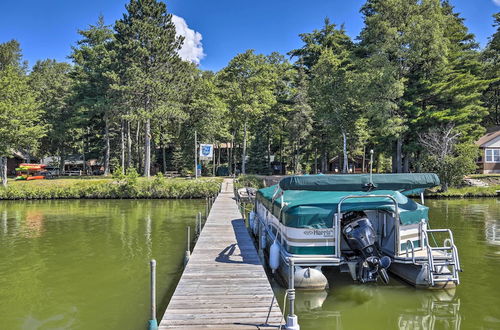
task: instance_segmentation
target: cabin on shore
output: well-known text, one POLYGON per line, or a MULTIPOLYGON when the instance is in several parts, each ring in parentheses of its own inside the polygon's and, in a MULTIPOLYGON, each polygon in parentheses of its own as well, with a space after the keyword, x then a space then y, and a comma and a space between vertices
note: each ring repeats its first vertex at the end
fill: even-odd
POLYGON ((16 170, 14 169, 18 168, 21 163, 25 163, 27 159, 27 155, 24 154, 20 151, 13 151, 10 157, 7 157, 7 175, 11 176, 16 174, 16 170))
POLYGON ((488 133, 483 136, 477 141, 476 140, 476 145, 480 148, 481 154, 477 161, 478 168, 477 171, 481 174, 500 173, 500 127, 496 127, 489 130, 488 133))

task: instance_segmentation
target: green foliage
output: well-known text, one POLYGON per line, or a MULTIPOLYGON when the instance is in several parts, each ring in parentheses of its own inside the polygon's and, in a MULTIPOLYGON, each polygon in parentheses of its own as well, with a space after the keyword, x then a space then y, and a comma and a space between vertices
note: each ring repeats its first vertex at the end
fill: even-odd
POLYGON ((235 181, 235 188, 238 189, 245 187, 252 187, 258 189, 264 188, 265 186, 264 181, 262 176, 254 175, 240 175, 235 181))
POLYGON ((493 14, 494 20, 493 26, 497 28, 495 33, 491 37, 486 47, 481 55, 484 65, 483 78, 489 81, 488 87, 484 92, 483 99, 485 106, 488 109, 489 113, 485 121, 489 125, 500 125, 500 13, 493 14))
POLYGON ((442 157, 435 155, 427 154, 422 160, 422 167, 423 171, 433 172, 437 173, 440 179, 442 191, 446 192, 449 187, 454 187, 462 185, 463 179, 465 175, 475 172, 476 166, 475 160, 479 155, 479 149, 473 144, 459 144, 454 147, 453 153, 442 157))
POLYGON ((17 182, 5 188, 0 188, 0 200, 13 199, 70 199, 85 198, 92 199, 96 198, 111 199, 165 198, 170 199, 203 198, 210 196, 215 196, 219 191, 222 180, 218 179, 189 180, 181 179, 162 179, 156 178, 148 180, 139 180, 137 172, 131 173, 122 180, 75 180, 69 184, 56 184, 51 181, 44 182, 43 184, 31 182, 17 182))
POLYGON ((47 132, 42 142, 41 148, 43 151, 40 156, 57 154, 64 158, 67 153, 71 153, 80 139, 78 125, 81 119, 73 104, 72 100, 73 94, 73 82, 70 76, 71 66, 67 63, 60 63, 53 60, 43 60, 37 62, 33 67, 29 77, 30 86, 44 114, 42 121, 45 125, 47 132))

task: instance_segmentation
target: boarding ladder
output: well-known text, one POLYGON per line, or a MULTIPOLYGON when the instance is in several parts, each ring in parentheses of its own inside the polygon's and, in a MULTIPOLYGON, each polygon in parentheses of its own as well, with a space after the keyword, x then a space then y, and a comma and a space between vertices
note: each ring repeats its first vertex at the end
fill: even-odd
POLYGON ((456 246, 454 243, 453 235, 450 229, 426 229, 422 231, 427 252, 428 281, 433 287, 436 283, 453 282, 458 285, 460 281, 458 273, 462 271, 460 266, 458 254, 456 246), (430 243, 429 236, 433 237, 434 243, 435 241, 432 233, 446 233, 450 236, 444 240, 443 246, 431 246, 430 243))

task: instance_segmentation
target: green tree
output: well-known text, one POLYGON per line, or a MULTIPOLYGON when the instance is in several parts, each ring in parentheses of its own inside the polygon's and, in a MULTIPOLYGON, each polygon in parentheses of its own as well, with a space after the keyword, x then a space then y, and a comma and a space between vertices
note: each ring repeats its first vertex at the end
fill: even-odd
POLYGON ((104 23, 104 19, 101 15, 96 24, 91 26, 86 30, 79 30, 78 32, 82 37, 73 48, 71 56, 75 64, 73 75, 75 83, 75 106, 82 109, 83 114, 81 119, 85 126, 93 132, 100 131, 104 125, 104 157, 104 175, 107 176, 110 172, 110 156, 111 152, 110 131, 110 127, 116 119, 116 99, 113 94, 110 85, 114 82, 112 72, 115 58, 114 53, 110 46, 113 40, 113 32, 110 27, 104 23))
POLYGON ((356 89, 355 85, 356 74, 350 59, 351 54, 349 49, 344 49, 335 54, 331 50, 327 48, 323 52, 318 61, 312 69, 312 77, 310 89, 310 93, 313 109, 318 113, 318 119, 324 121, 337 135, 342 137, 343 164, 342 169, 343 174, 348 172, 348 164, 347 139, 359 115, 356 97, 356 89))
POLYGON ((79 138, 78 129, 79 114, 75 112, 76 108, 73 105, 72 98, 73 88, 70 73, 72 69, 70 64, 48 59, 37 62, 33 67, 29 77, 29 82, 33 91, 37 101, 44 112, 43 121, 47 129, 47 133, 42 142, 42 147, 44 154, 59 155, 60 159, 60 169, 63 170, 66 156, 74 150, 79 138))
POLYGON ((253 50, 249 50, 244 53, 236 55, 224 69, 219 74, 219 80, 223 83, 225 91, 226 97, 225 101, 228 105, 230 118, 234 137, 239 130, 243 129, 242 148, 242 174, 246 174, 246 167, 247 145, 249 129, 249 124, 259 120, 263 113, 270 110, 276 100, 273 89, 275 78, 275 72, 264 56, 255 54, 253 50))
POLYGON ((483 101, 489 112, 486 123, 488 125, 500 125, 500 13, 493 14, 494 20, 493 26, 497 28, 496 32, 491 36, 487 45, 482 54, 482 59, 484 63, 484 72, 483 77, 490 81, 488 88, 485 91, 483 97, 483 101))
POLYGON ((121 64, 122 68, 119 74, 120 80, 119 84, 122 95, 135 110, 137 117, 144 122, 144 176, 149 177, 151 164, 151 121, 157 111, 161 111, 168 107, 168 102, 176 93, 175 88, 171 88, 174 82, 183 72, 179 72, 181 60, 177 52, 180 48, 183 41, 182 37, 177 37, 175 27, 172 21, 172 15, 168 13, 165 4, 156 0, 131 0, 126 7, 127 13, 115 23, 117 59, 121 64))
POLYGON ((16 149, 30 147, 33 151, 39 144, 39 139, 44 135, 44 126, 40 124, 41 111, 39 105, 36 101, 28 83, 28 79, 25 75, 19 62, 20 58, 20 50, 18 42, 11 42, 6 45, 0 43, 0 121, 2 124, 0 126, 0 178, 4 187, 7 185, 7 158, 16 149))

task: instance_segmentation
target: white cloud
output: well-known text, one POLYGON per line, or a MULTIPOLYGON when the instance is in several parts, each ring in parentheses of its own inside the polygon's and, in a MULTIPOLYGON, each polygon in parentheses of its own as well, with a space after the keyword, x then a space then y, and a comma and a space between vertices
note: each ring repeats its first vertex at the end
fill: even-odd
POLYGON ((205 54, 203 53, 202 36, 199 32, 193 31, 195 30, 189 28, 186 22, 183 18, 178 16, 172 15, 172 20, 175 25, 177 34, 183 36, 184 40, 182 48, 178 52, 180 57, 184 60, 199 64, 201 59, 205 57, 205 54))
POLYGON ((500 6, 500 0, 493 0, 494 4, 497 4, 495 5, 500 6))

